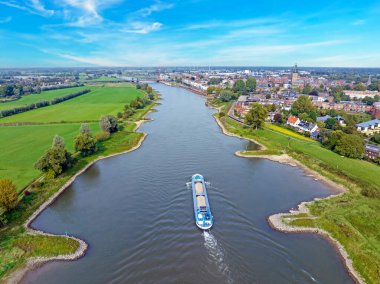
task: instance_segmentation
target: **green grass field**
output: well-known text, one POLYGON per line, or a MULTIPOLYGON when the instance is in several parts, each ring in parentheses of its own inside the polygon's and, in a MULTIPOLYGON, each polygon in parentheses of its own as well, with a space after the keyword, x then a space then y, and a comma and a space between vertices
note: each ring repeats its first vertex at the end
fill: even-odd
MULTIPOLYGON (((7 177, 12 179, 20 190, 32 180, 40 175, 39 171, 34 169, 33 165, 51 145, 53 137, 57 134, 64 138, 67 147, 70 152, 74 150, 73 138, 79 133, 80 124, 57 124, 55 125, 14 126, 0 126, 0 149, 3 149, 0 153, 0 179, 7 177)), ((97 122, 90 124, 93 133, 99 132, 99 126, 97 122)))
POLYGON ((323 147, 318 143, 312 140, 308 141, 303 140, 297 138, 293 135, 286 135, 286 129, 280 132, 274 131, 274 128, 252 131, 248 128, 244 128, 237 122, 229 118, 224 118, 223 121, 228 123, 226 125, 229 130, 242 136, 251 138, 265 145, 270 150, 276 150, 285 151, 291 154, 293 152, 296 154, 301 153, 306 157, 312 158, 313 163, 323 163, 334 169, 343 173, 352 179, 357 180, 366 184, 371 184, 377 186, 380 190, 380 167, 367 161, 347 158, 341 156, 323 147))
POLYGON ((54 105, 7 117, 0 119, 0 123, 21 122, 36 122, 40 123, 55 122, 66 122, 89 121, 98 120, 101 115, 110 114, 115 115, 120 111, 122 111, 124 105, 128 103, 137 97, 143 97, 144 92, 131 87, 88 86, 92 91, 79 97, 54 105))
POLYGON ((89 87, 83 86, 81 87, 77 87, 61 89, 46 91, 44 91, 39 94, 34 94, 23 96, 18 100, 10 102, 4 103, 0 103, 0 111, 2 110, 6 110, 22 106, 31 104, 36 103, 43 100, 50 101, 55 98, 64 96, 70 94, 75 93, 81 90, 88 88, 89 87))
MULTIPOLYGON (((347 251, 357 271, 363 276, 367 283, 379 283, 380 275, 380 200, 376 198, 370 198, 361 194, 362 189, 372 188, 380 192, 380 167, 369 162, 342 157, 335 153, 322 147, 319 143, 306 141, 292 135, 288 135, 284 130, 277 131, 272 127, 254 131, 244 127, 232 119, 223 117, 221 120, 228 130, 240 136, 253 139, 264 145, 269 149, 262 151, 274 154, 279 153, 287 153, 311 169, 316 171, 328 178, 347 187, 349 192, 341 196, 314 202, 310 207, 311 216, 295 216, 296 220, 289 222, 293 225, 298 226, 318 227, 327 231, 342 244, 347 251)), ((244 151, 244 154, 257 155, 257 151, 244 151)))

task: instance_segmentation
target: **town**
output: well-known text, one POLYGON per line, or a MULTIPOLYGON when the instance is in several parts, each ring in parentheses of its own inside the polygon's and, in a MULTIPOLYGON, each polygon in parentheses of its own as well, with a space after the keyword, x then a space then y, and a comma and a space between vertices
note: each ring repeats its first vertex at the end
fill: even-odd
POLYGON ((263 69, 254 71, 249 69, 233 71, 229 70, 197 70, 186 72, 173 72, 157 73, 157 81, 172 85, 182 86, 207 97, 210 101, 215 100, 228 101, 232 103, 227 115, 239 122, 244 124, 246 115, 250 112, 252 104, 259 104, 264 106, 269 110, 265 122, 276 124, 295 131, 312 138, 333 149, 337 145, 330 145, 328 141, 333 132, 351 135, 355 135, 356 141, 361 140, 354 154, 341 151, 343 155, 358 158, 363 158, 380 163, 380 78, 379 74, 369 72, 357 73, 344 70, 301 70, 296 64, 291 68, 286 69, 268 70, 263 69), (293 105, 301 101, 304 106, 310 104, 307 109, 297 110, 293 105))

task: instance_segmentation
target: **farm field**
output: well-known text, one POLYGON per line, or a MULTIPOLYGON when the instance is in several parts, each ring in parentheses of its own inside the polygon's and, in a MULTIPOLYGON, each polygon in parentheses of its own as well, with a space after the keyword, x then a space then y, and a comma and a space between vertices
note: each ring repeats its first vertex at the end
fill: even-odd
POLYGON ((85 89, 89 87, 85 86, 80 86, 82 87, 77 87, 60 89, 54 90, 44 91, 39 94, 33 94, 24 96, 18 100, 10 102, 2 103, 0 103, 0 111, 2 110, 6 110, 18 107, 35 103, 43 100, 50 101, 55 98, 60 97, 80 91, 85 89))
MULTIPOLYGON (((40 174, 38 170, 34 169, 33 165, 51 145, 53 137, 57 134, 63 137, 69 151, 74 151, 74 137, 79 133, 80 123, 74 124, 37 125, 29 126, 0 126, 0 149, 7 149, 0 152, 0 179, 6 177, 12 179, 20 190, 40 174)), ((100 130, 98 123, 91 123, 90 125, 93 135, 100 130)))
POLYGON ((132 87, 88 86, 86 87, 93 90, 89 93, 58 104, 30 111, 7 117, 0 119, 0 123, 21 122, 47 123, 52 122, 67 122, 90 121, 98 120, 101 115, 110 114, 115 115, 122 110, 124 105, 128 103, 137 97, 143 97, 143 92, 132 87))

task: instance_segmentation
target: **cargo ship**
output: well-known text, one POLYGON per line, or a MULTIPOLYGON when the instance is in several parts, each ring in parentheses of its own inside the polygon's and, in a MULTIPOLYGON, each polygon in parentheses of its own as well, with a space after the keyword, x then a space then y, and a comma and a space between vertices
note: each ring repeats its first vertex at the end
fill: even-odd
POLYGON ((203 176, 199 174, 192 175, 192 183, 191 181, 192 188, 194 208, 194 212, 195 220, 197 227, 203 230, 210 229, 213 225, 213 218, 210 207, 207 194, 205 182, 203 176))

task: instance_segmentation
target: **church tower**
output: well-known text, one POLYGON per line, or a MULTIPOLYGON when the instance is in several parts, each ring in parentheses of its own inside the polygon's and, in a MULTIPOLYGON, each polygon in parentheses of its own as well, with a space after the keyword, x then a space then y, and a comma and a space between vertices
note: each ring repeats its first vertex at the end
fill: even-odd
POLYGON ((293 87, 297 86, 299 82, 300 78, 299 71, 298 73, 298 68, 297 64, 295 64, 292 71, 291 83, 293 87))

